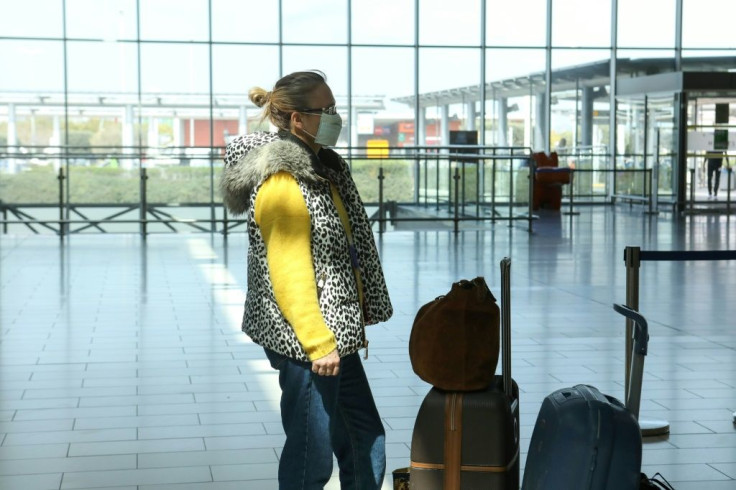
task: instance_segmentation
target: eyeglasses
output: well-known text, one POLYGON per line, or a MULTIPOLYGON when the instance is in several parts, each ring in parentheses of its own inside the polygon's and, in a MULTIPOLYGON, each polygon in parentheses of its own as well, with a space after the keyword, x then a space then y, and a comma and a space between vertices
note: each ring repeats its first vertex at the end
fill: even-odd
POLYGON ((332 105, 327 107, 321 108, 308 108, 302 109, 298 112, 313 114, 320 114, 324 113, 325 114, 332 115, 337 114, 337 110, 336 105, 332 105))

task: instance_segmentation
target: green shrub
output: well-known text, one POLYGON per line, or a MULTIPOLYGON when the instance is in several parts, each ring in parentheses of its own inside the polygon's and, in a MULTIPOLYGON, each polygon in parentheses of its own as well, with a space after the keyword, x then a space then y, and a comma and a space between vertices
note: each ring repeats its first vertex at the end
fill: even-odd
MULTIPOLYGON (((76 204, 134 204, 141 201, 139 169, 126 169, 115 166, 97 167, 71 166, 68 178, 69 202, 76 204)), ((211 180, 209 168, 171 166, 147 168, 147 202, 152 203, 209 203, 211 180)), ((415 186, 412 163, 404 160, 352 160, 352 173, 361 196, 366 203, 377 203, 379 199, 379 168, 383 167, 384 201, 411 202, 414 198, 415 186)), ((0 198, 3 202, 12 204, 47 203, 59 203, 59 183, 53 166, 33 166, 16 174, 0 174, 0 198)), ((214 175, 215 193, 215 203, 222 202, 218 184, 221 168, 217 168, 214 175)), ((64 185, 65 193, 67 181, 64 185)))
POLYGON ((369 159, 365 160, 352 160, 352 175, 362 199, 367 203, 377 203, 379 199, 379 169, 383 166, 383 197, 384 201, 412 202, 414 198, 414 184, 413 171, 411 162, 403 160, 390 160, 369 159))

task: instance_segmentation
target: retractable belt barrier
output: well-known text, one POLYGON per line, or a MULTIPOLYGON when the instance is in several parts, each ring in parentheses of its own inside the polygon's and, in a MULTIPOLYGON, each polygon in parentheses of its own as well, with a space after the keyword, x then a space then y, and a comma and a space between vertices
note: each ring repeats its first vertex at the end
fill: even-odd
MULTIPOLYGON (((626 264, 626 306, 637 312, 639 308, 639 270, 642 261, 695 261, 736 260, 736 250, 716 251, 643 251, 638 247, 625 247, 624 260, 626 264)), ((633 320, 626 318, 626 332, 625 393, 629 393, 629 381, 633 335, 633 320)), ((669 432, 669 424, 665 421, 639 421, 642 428, 642 435, 647 436, 663 434, 669 432)), ((733 420, 736 422, 736 412, 733 420)))

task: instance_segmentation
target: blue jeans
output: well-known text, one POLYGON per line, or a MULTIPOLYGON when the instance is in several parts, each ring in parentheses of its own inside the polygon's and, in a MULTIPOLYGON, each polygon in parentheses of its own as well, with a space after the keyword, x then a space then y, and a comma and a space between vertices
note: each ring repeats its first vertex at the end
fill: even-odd
POLYGON ((279 379, 282 392, 281 403, 281 414, 286 440, 280 459, 278 479, 280 490, 322 490, 331 477, 333 464, 333 452, 337 459, 342 490, 376 490, 381 488, 385 472, 385 432, 379 415, 358 353, 341 358, 339 375, 335 376, 321 376, 311 372, 311 363, 300 362, 286 357, 268 349, 264 349, 272 367, 280 372, 279 379))

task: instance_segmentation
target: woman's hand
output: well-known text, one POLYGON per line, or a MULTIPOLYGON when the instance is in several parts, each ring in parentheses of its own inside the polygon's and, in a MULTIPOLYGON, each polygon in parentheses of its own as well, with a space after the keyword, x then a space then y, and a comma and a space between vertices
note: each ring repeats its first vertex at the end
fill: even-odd
POLYGON ((325 356, 312 362, 312 371, 317 374, 323 376, 335 376, 339 373, 340 363, 340 358, 336 349, 325 356))

